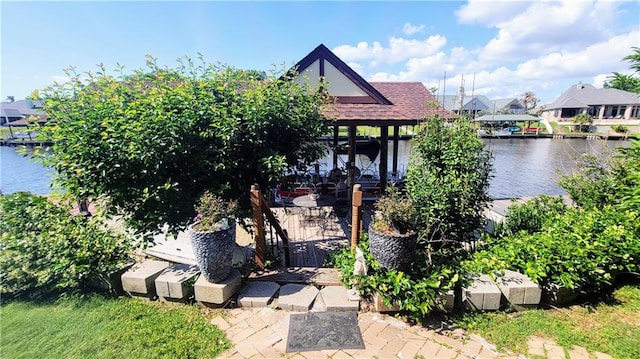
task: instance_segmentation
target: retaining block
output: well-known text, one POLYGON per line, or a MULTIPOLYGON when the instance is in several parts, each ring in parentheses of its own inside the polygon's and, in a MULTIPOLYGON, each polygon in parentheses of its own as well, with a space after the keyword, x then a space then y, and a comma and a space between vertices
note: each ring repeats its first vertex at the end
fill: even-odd
POLYGON ((495 283, 491 280, 489 276, 484 274, 479 277, 474 279, 472 285, 465 289, 466 301, 470 309, 479 310, 499 310, 502 293, 495 283))
POLYGON ((135 264, 121 276, 123 290, 132 295, 141 295, 150 298, 154 298, 156 295, 155 280, 169 265, 169 263, 164 261, 150 260, 146 260, 142 262, 135 264))
POLYGON ((442 294, 440 295, 440 299, 443 301, 444 305, 444 310, 448 312, 452 312, 454 309, 454 298, 455 298, 453 289, 446 292, 448 293, 442 294))
POLYGON ((375 294, 374 292, 372 299, 375 311, 384 313, 385 312, 397 312, 400 310, 399 306, 395 305, 389 306, 385 305, 381 296, 376 292, 375 294))
POLYGON ((348 291, 345 287, 341 286, 327 286, 320 290, 320 294, 326 306, 326 311, 358 311, 359 307, 359 301, 357 300, 353 301, 349 299, 348 291))
POLYGON ((525 275, 514 271, 506 270, 504 275, 498 274, 496 272, 496 279, 495 283, 509 302, 514 305, 538 305, 541 299, 542 291, 541 287, 533 282, 532 280, 525 275))
POLYGON ((286 284, 280 288, 280 294, 278 300, 278 307, 285 310, 298 311, 308 311, 311 307, 319 291, 316 287, 308 285, 294 284, 286 284))
POLYGON ((266 307, 273 299, 273 298, 280 288, 280 285, 274 282, 252 281, 246 284, 240 291, 238 297, 238 305, 241 307, 266 307))
POLYGON ((193 294, 193 281, 200 272, 197 266, 185 264, 174 264, 174 265, 164 270, 155 280, 155 285, 157 293, 160 298, 178 300, 183 300, 193 294))
POLYGON ((226 279, 218 283, 214 283, 208 282, 204 276, 199 277, 194 286, 195 297, 196 301, 204 303, 223 304, 229 300, 239 289, 241 284, 241 276, 239 271, 233 268, 226 279))

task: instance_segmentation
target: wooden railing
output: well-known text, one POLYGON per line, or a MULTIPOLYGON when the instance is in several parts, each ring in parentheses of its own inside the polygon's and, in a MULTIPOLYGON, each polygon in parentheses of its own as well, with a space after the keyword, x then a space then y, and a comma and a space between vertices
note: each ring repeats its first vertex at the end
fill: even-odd
POLYGON ((258 185, 251 185, 251 200, 255 233, 256 248, 255 257, 257 266, 261 269, 265 269, 266 259, 266 252, 267 248, 266 241, 265 218, 276 232, 276 234, 281 240, 283 244, 285 267, 290 267, 289 239, 287 233, 283 230, 278 221, 269 207, 266 198, 262 195, 258 185))

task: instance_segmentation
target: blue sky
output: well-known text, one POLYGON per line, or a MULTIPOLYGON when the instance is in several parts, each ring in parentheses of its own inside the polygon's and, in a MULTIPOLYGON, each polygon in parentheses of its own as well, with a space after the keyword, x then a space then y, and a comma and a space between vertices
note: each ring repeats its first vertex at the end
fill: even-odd
POLYGON ((629 73, 628 64, 620 59, 631 53, 631 46, 640 46, 640 1, 479 1, 347 2, 339 1, 317 2, 221 2, 205 1, 191 2, 157 1, 129 2, 24 2, 2 1, 0 5, 1 27, 1 98, 11 95, 20 100, 32 91, 65 79, 63 69, 73 64, 79 71, 96 70, 99 62, 113 70, 118 62, 130 70, 144 66, 146 53, 155 56, 162 65, 175 66, 180 56, 202 53, 207 62, 222 62, 238 68, 265 70, 291 66, 322 42, 366 79, 373 81, 421 81, 429 88, 439 87, 439 94, 455 94, 464 80, 465 93, 483 94, 492 99, 518 97, 527 91, 533 91, 543 103, 551 102, 571 85, 580 81, 598 86, 614 71, 629 73), (443 80, 446 71, 446 88, 443 80))

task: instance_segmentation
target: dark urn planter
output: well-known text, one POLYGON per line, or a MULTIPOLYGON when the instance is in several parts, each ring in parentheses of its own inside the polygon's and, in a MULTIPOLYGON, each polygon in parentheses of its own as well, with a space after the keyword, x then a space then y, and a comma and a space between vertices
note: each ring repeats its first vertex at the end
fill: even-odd
POLYGON ((217 283, 226 279, 231 272, 233 255, 235 248, 235 241, 236 223, 232 222, 229 228, 225 230, 215 231, 197 231, 190 227, 190 237, 196 261, 201 272, 207 281, 213 283, 217 283))
POLYGON ((370 249, 373 256, 380 264, 383 268, 405 271, 409 268, 414 258, 415 249, 416 245, 417 233, 413 231, 406 234, 393 234, 377 232, 370 225, 368 230, 370 243, 370 249))

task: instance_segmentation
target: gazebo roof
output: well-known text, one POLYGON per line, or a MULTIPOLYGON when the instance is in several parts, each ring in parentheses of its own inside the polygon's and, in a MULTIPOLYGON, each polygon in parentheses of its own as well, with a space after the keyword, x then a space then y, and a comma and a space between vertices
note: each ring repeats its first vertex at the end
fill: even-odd
POLYGON ((327 48, 321 44, 295 65, 300 78, 304 77, 309 79, 313 84, 323 80, 330 95, 335 96, 335 103, 325 106, 324 115, 337 122, 334 124, 343 126, 356 125, 385 126, 416 124, 420 121, 437 115, 444 118, 454 118, 455 114, 445 109, 421 82, 367 82, 327 48))

